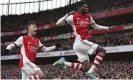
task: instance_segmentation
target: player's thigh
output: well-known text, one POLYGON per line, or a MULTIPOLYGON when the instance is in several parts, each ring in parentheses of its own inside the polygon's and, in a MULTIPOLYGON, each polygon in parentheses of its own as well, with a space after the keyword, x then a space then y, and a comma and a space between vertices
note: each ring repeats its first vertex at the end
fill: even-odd
POLYGON ((73 46, 73 50, 76 51, 85 52, 87 50, 87 46, 79 39, 77 41, 76 39, 73 46))
POLYGON ((22 69, 21 71, 21 76, 22 80, 28 79, 29 77, 22 69))
POLYGON ((87 46, 85 48, 87 52, 87 53, 91 55, 91 54, 95 54, 97 49, 99 45, 95 43, 91 42, 87 40, 83 40, 82 43, 87 46))
POLYGON ((29 76, 33 76, 31 75, 35 74, 36 71, 40 71, 41 70, 38 66, 33 63, 30 62, 26 64, 21 70, 22 70, 29 76))
POLYGON ((40 79, 43 79, 44 77, 44 73, 40 70, 38 70, 34 73, 39 76, 40 79))
POLYGON ((44 74, 40 68, 36 65, 34 63, 30 63, 29 67, 31 65, 33 67, 31 67, 33 70, 33 74, 34 74, 38 75, 40 79, 43 78, 44 78, 44 74))
POLYGON ((33 69, 26 65, 27 66, 22 67, 21 70, 21 71, 25 73, 25 75, 29 76, 28 77, 27 80, 31 75, 32 77, 33 71, 33 69))
POLYGON ((73 47, 74 52, 75 51, 78 51, 83 53, 86 54, 90 54, 90 55, 94 53, 96 50, 98 45, 94 43, 87 40, 75 40, 73 47))
POLYGON ((83 62, 87 60, 88 62, 89 60, 89 55, 85 52, 79 51, 75 51, 76 56, 77 54, 78 59, 76 59, 80 62, 83 62))

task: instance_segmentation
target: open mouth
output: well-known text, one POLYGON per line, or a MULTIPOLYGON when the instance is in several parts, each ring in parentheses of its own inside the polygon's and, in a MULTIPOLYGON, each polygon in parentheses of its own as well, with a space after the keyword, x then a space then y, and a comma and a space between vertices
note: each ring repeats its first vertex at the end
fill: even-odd
POLYGON ((33 31, 36 32, 37 32, 37 30, 33 31))

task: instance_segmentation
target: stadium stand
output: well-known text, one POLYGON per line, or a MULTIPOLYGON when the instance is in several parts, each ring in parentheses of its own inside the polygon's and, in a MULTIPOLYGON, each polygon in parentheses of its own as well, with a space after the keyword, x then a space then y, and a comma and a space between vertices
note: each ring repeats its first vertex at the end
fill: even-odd
MULTIPOLYGON (((35 21, 37 24, 37 26, 42 26, 48 24, 54 24, 57 20, 68 12, 74 9, 75 4, 57 9, 52 10, 42 11, 38 13, 27 14, 17 15, 2 16, 2 32, 20 31, 21 30, 25 29, 24 25, 26 25, 28 21, 35 21)), ((121 53, 107 54, 108 55, 103 62, 99 66, 97 70, 96 71, 96 75, 101 79, 133 79, 133 65, 132 52, 129 53, 131 54, 126 54, 129 52, 125 52, 121 53), (114 60, 114 59, 118 59, 119 60, 114 60)), ((46 79, 86 79, 89 77, 85 77, 83 73, 79 71, 76 71, 72 69, 64 67, 53 67, 52 64, 58 58, 51 57, 53 58, 41 58, 37 58, 37 62, 39 66, 43 71, 46 79), (48 62, 45 64, 41 62, 43 62, 48 62)), ((95 35, 91 38, 89 40, 94 42, 104 47, 110 47, 126 45, 132 45, 133 43, 133 29, 129 30, 115 32, 105 33, 95 35)), ((59 39, 47 41, 44 40, 44 37, 55 35, 58 35, 67 33, 72 32, 72 31, 69 25, 65 25, 65 26, 51 28, 46 30, 42 30, 38 31, 38 36, 37 36, 45 46, 50 46, 58 42, 62 43, 62 48, 54 51, 60 51, 65 50, 63 51, 71 50, 73 45, 74 39, 73 37, 65 39, 59 39)), ((115 0, 117 1, 112 0, 103 0, 103 2, 96 2, 96 0, 90 2, 87 0, 87 2, 89 6, 89 11, 93 14, 104 12, 112 11, 130 7, 133 7, 133 0, 115 0), (100 3, 101 3, 105 5, 100 5, 100 3), (106 4, 104 4, 104 1, 105 1, 106 4)), ((20 79, 21 77, 20 69, 18 67, 18 60, 4 60, 2 61, 1 70, 1 75, 2 79, 20 79)), ((129 13, 125 14, 116 16, 112 16, 107 18, 100 19, 96 19, 96 23, 109 26, 114 25, 123 25, 133 23, 132 13, 129 13)), ((4 53, 6 46, 7 45, 1 44, 1 55, 4 56, 16 55, 20 55, 19 50, 19 48, 11 50, 12 51, 8 54, 4 53)), ((2 43, 15 41, 20 35, 14 35, 12 36, 2 36, 2 43)), ((74 56, 74 58, 70 56, 67 56, 68 60, 74 59, 75 62, 77 57, 74 56)), ((41 53, 41 50, 37 51, 41 53)))
MULTIPOLYGON (((20 30, 24 29, 26 27, 24 27, 27 23, 27 22, 31 21, 35 21, 37 24, 39 26, 47 24, 51 24, 54 23, 61 17, 65 14, 73 10, 74 10, 74 8, 75 4, 72 5, 68 6, 53 10, 42 11, 38 13, 27 14, 19 15, 18 15, 2 16, 2 32, 6 32, 20 30), (49 16, 46 15, 49 14, 49 16)), ((97 7, 94 8, 92 5, 92 7, 89 7, 90 14, 91 13, 93 13, 106 12, 119 9, 123 8, 132 7, 133 5, 133 4, 132 0, 124 1, 126 0, 124 0, 120 2, 118 1, 117 3, 117 1, 114 3, 113 0, 112 1, 111 3, 109 0, 108 0, 104 2, 109 2, 105 4, 107 5, 103 4, 105 5, 103 6, 100 5, 100 8, 97 4, 97 7), (114 7, 113 3, 114 4, 116 5, 114 7), (105 7, 106 9, 103 8, 105 7), (125 2, 127 3, 124 3, 125 2)), ((88 5, 90 5, 91 6, 92 4, 87 1, 88 5)), ((117 21, 120 22, 122 23, 124 21, 120 20, 122 21, 117 21)), ((103 2, 105 0, 101 1, 103 2)))
MULTIPOLYGON (((96 71, 97 78, 98 76, 99 78, 100 79, 132 79, 133 77, 133 71, 132 73, 133 64, 132 60, 128 59, 121 58, 122 60, 118 59, 120 60, 105 60, 101 63, 96 71)), ((70 68, 62 67, 53 67, 53 65, 51 64, 45 64, 41 63, 40 65, 39 63, 39 66, 43 71, 45 75, 45 79, 88 79, 88 77, 85 77, 83 73, 84 72, 74 70, 70 68)), ((5 79, 19 79, 21 78, 21 74, 17 65, 13 64, 7 65, 8 64, 3 64, 1 68, 2 72, 2 78, 5 79)), ((118 55, 117 57, 114 57, 115 56, 114 54, 113 57, 111 58, 118 58, 118 55)), ((42 62, 44 61, 42 60, 41 60, 42 62)), ((71 58, 70 56, 69 59, 71 58)), ((125 56, 124 54, 123 56, 125 56)))

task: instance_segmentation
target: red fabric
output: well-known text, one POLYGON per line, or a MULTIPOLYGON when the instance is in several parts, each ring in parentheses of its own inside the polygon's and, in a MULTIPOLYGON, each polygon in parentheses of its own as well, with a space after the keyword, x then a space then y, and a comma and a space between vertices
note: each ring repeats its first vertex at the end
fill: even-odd
MULTIPOLYGON (((39 43, 39 40, 36 38, 31 38, 31 37, 27 35, 28 36, 23 36, 23 44, 24 48, 20 49, 24 51, 22 52, 25 52, 26 57, 33 63, 35 62, 36 57, 36 53, 39 46, 38 47, 39 43)), ((23 58, 22 57, 20 58, 19 67, 22 68, 23 66, 23 58)))
POLYGON ((99 56, 103 58, 105 56, 101 53, 100 53, 96 56, 99 56))
POLYGON ((98 59, 97 57, 95 60, 99 62, 102 62, 102 60, 98 59))
POLYGON ((88 29, 89 24, 90 26, 90 21, 91 17, 90 19, 90 14, 83 15, 79 14, 81 13, 75 12, 73 16, 73 19, 76 30, 77 34, 79 34, 83 40, 87 39, 92 36, 89 32, 88 29))

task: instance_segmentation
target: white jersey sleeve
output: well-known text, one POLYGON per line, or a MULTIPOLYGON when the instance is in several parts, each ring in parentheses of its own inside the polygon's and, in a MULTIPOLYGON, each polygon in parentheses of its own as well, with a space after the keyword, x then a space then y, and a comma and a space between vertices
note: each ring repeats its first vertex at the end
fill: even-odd
POLYGON ((23 42, 23 36, 22 36, 18 38, 14 43, 16 47, 22 46, 23 42))
POLYGON ((92 17, 91 15, 90 17, 90 24, 94 29, 105 30, 109 30, 109 27, 96 24, 93 18, 92 17))
POLYGON ((52 51, 57 48, 55 46, 47 47, 45 47, 39 40, 39 48, 41 48, 41 50, 45 52, 52 51))
POLYGON ((14 47, 19 47, 23 45, 23 36, 20 37, 13 43, 9 45, 8 45, 6 49, 9 49, 10 50, 14 47))
POLYGON ((73 20, 73 15, 71 15, 67 17, 66 20, 67 24, 72 24, 73 20))

